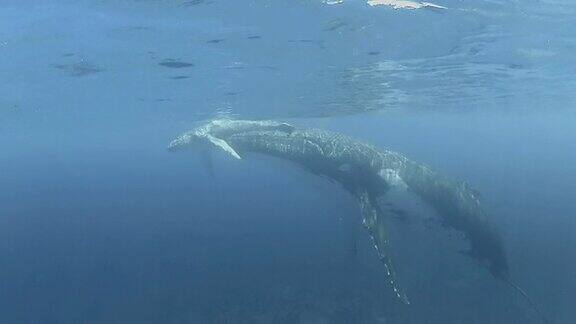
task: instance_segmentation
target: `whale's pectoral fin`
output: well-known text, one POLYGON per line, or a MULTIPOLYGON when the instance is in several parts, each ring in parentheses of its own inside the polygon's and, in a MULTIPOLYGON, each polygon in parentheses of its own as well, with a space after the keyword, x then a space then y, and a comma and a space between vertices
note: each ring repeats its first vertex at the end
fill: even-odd
POLYGON ((410 304, 407 296, 398 284, 389 249, 388 235, 384 218, 384 214, 373 197, 365 190, 356 193, 358 199, 363 219, 363 225, 368 230, 381 261, 384 265, 390 282, 398 298, 405 304, 410 304))
POLYGON ((210 143, 228 153, 237 159, 241 159, 240 155, 225 141, 223 140, 210 135, 208 135, 207 138, 208 139, 210 143))

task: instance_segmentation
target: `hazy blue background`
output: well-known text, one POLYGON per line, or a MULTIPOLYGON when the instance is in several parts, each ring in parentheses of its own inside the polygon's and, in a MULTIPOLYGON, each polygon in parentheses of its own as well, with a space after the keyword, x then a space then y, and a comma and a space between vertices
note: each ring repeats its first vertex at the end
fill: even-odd
POLYGON ((576 5, 567 0, 525 1, 436 1, 452 9, 444 11, 400 11, 349 0, 338 6, 318 1, 125 0, 33 1, 2 0, 0 4, 0 322, 11 323, 538 323, 523 300, 453 248, 459 239, 437 225, 427 230, 417 214, 392 223, 393 246, 401 280, 413 303, 408 308, 397 301, 386 282, 383 268, 362 231, 356 256, 351 253, 353 230, 360 215, 354 200, 338 187, 288 164, 263 157, 248 157, 240 162, 215 154, 216 179, 210 178, 195 154, 170 154, 164 149, 172 137, 205 119, 220 115, 287 120, 296 125, 329 128, 402 153, 478 188, 491 218, 503 235, 513 276, 556 324, 576 322, 576 218, 576 128, 576 60, 576 5))

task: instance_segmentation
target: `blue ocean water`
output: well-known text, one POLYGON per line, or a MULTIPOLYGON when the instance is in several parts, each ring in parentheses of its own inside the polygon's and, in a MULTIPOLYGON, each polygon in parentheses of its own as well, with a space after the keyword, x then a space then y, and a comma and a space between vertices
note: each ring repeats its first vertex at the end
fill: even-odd
POLYGON ((0 323, 539 323, 539 319, 524 299, 460 252, 461 239, 440 225, 424 226, 420 206, 391 222, 391 243, 400 281, 413 302, 406 306, 396 298, 367 236, 362 232, 357 202, 338 186, 289 163, 262 156, 250 156, 240 162, 214 153, 215 177, 210 177, 197 153, 170 154, 165 147, 177 134, 213 117, 284 120, 301 127, 315 127, 337 131, 387 149, 398 151, 451 177, 466 181, 479 191, 491 221, 502 234, 513 277, 554 324, 576 322, 576 218, 576 149, 575 4, 567 0, 497 1, 436 1, 448 10, 398 10, 354 0, 332 5, 320 0, 265 1, 177 0, 2 0, 0 4, 0 299, 0 323))

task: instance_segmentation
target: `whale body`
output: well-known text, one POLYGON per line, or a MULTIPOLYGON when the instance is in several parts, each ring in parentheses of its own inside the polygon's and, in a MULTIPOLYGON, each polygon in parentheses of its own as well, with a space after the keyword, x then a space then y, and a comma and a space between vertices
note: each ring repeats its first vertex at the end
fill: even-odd
POLYGON ((499 233, 489 221, 485 212, 481 206, 478 193, 464 182, 450 179, 422 164, 416 162, 399 153, 375 147, 339 133, 316 129, 298 128, 286 123, 270 121, 214 120, 181 135, 171 142, 168 148, 171 152, 195 147, 199 142, 212 141, 211 137, 223 142, 213 146, 226 152, 238 160, 247 153, 258 153, 291 161, 303 167, 312 173, 330 178, 343 186, 358 202, 362 218, 362 222, 372 239, 379 256, 386 269, 391 284, 397 296, 405 303, 409 303, 407 296, 398 285, 389 251, 389 243, 385 220, 387 214, 379 207, 378 199, 385 196, 390 190, 397 188, 410 190, 435 209, 443 224, 463 233, 470 246, 468 255, 486 265, 493 276, 506 282, 521 294, 536 308, 534 304, 524 292, 510 280, 508 264, 499 233))

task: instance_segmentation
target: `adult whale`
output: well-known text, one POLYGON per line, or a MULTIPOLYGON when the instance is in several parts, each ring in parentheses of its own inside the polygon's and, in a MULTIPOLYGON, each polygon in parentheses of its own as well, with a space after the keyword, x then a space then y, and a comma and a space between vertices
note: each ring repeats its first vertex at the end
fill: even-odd
POLYGON ((507 261, 499 234, 488 220, 479 200, 478 194, 464 182, 451 180, 426 166, 413 161, 399 153, 382 149, 360 142, 342 134, 316 129, 300 129, 289 124, 273 121, 261 121, 218 119, 186 132, 175 139, 168 146, 169 151, 176 151, 209 145, 222 150, 239 160, 245 153, 260 153, 292 161, 304 167, 314 174, 325 176, 339 183, 356 198, 359 204, 364 227, 368 230, 380 257, 386 268, 392 286, 397 296, 405 303, 409 303, 407 296, 400 288, 397 282, 389 251, 389 244, 385 220, 386 214, 379 206, 378 199, 394 188, 409 189, 434 208, 447 226, 462 232, 471 245, 467 255, 484 262, 494 277, 503 280, 520 293, 541 316, 540 311, 522 289, 511 281, 507 261))

